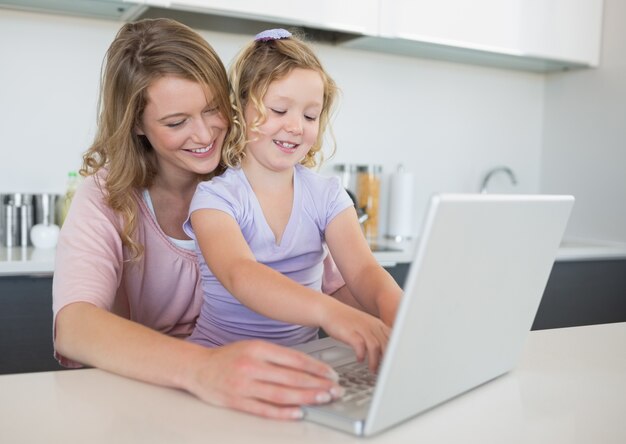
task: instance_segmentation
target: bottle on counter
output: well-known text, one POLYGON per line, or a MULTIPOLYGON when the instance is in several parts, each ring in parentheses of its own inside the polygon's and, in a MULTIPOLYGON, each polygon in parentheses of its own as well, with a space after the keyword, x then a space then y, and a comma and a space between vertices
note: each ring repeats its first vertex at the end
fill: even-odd
POLYGON ((357 167, 357 195, 358 207, 363 208, 368 217, 363 223, 364 234, 368 240, 376 240, 379 236, 379 209, 382 165, 361 165, 357 167))
POLYGON ((72 200, 79 183, 79 179, 78 175, 76 171, 69 171, 68 176, 66 190, 65 194, 61 199, 61 207, 59 225, 61 227, 68 213, 70 206, 72 200))

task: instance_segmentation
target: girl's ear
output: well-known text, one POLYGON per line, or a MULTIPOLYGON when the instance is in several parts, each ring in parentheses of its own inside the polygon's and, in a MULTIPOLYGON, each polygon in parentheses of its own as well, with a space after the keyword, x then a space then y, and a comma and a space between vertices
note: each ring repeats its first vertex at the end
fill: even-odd
POLYGON ((140 135, 145 135, 145 133, 138 125, 134 127, 135 134, 140 135))

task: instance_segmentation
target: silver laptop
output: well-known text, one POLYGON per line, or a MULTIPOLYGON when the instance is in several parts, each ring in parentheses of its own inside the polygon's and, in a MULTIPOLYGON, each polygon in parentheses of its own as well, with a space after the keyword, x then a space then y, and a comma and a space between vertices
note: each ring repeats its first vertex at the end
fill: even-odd
POLYGON ((350 348, 330 338, 326 338, 296 347, 331 364, 342 376, 342 383, 349 387, 346 398, 321 406, 305 407, 305 419, 358 435, 373 435, 501 375, 513 368, 521 352, 537 310, 574 202, 573 196, 458 194, 440 194, 432 197, 405 285, 404 292, 387 350, 377 375, 368 374, 362 367, 354 376, 355 357, 350 348))

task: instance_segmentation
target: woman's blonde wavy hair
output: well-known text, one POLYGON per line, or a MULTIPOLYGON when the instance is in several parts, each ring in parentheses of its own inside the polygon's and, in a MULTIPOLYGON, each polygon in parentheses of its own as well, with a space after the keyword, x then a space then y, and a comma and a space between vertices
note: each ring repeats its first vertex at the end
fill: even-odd
POLYGON ((222 154, 223 163, 231 167, 239 166, 245 154, 246 144, 250 141, 247 137, 248 129, 252 133, 257 132, 268 116, 262 100, 272 82, 283 78, 296 68, 310 69, 320 73, 324 87, 323 107, 319 119, 319 133, 315 143, 300 163, 308 167, 319 165, 323 159, 322 146, 326 128, 330 129, 331 137, 330 119, 338 89, 335 83, 325 70, 316 55, 301 36, 293 35, 288 38, 265 41, 254 41, 244 47, 230 67, 229 74, 231 87, 230 96, 236 122, 231 129, 230 143, 225 144, 222 154), (247 124, 243 114, 248 103, 252 103, 258 114, 258 118, 247 124))
MULTIPOLYGON (((103 168, 108 171, 105 184, 107 204, 115 211, 123 216, 124 224, 120 233, 123 244, 129 249, 131 260, 137 260, 143 253, 143 246, 132 237, 137 229, 139 211, 137 200, 139 190, 149 187, 158 173, 156 157, 154 150, 145 136, 136 134, 136 128, 140 126, 147 99, 147 90, 153 81, 164 76, 171 75, 197 82, 205 88, 207 99, 211 96, 230 128, 233 123, 229 98, 227 73, 220 59, 211 46, 197 33, 181 23, 167 19, 147 19, 123 25, 108 50, 102 67, 97 132, 93 143, 83 156, 83 164, 80 172, 81 176, 93 175, 103 168)), ((207 180, 224 168, 221 164, 217 171, 199 177, 199 180, 207 180)))

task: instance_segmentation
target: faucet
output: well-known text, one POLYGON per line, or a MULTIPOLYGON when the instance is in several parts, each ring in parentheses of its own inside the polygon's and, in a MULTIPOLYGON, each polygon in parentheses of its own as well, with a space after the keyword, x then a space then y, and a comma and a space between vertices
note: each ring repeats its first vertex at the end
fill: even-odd
POLYGON ((492 176, 498 172, 502 172, 506 173, 509 177, 513 185, 517 185, 517 180, 515 175, 512 170, 508 167, 504 166, 499 166, 501 167, 496 167, 488 171, 483 180, 480 191, 482 193, 487 193, 487 186, 492 176))

